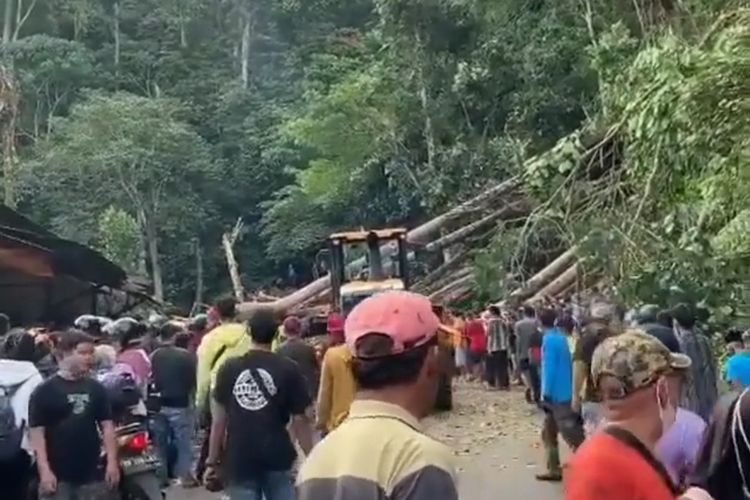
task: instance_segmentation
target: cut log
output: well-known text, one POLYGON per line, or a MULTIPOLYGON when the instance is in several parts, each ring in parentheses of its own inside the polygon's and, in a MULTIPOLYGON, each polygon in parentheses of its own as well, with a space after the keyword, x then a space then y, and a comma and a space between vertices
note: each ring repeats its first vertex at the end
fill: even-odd
POLYGON ((528 215, 531 210, 531 204, 526 200, 522 199, 511 203, 474 222, 460 228, 428 244, 423 248, 427 251, 437 251, 455 244, 463 240, 478 231, 490 225, 496 221, 520 217, 528 215))
POLYGON ((522 180, 518 177, 514 177, 499 184, 493 185, 475 197, 426 222, 409 232, 407 236, 409 242, 416 244, 427 244, 433 236, 439 232, 449 222, 475 210, 482 205, 499 197, 513 192, 522 186, 522 180))
POLYGON ((423 289, 422 293, 429 294, 446 286, 468 275, 473 273, 474 270, 472 266, 466 266, 450 273, 430 284, 423 289))
POLYGON ((532 277, 521 287, 513 291, 504 302, 508 303, 521 301, 537 293, 545 286, 567 269, 576 261, 577 246, 573 246, 559 256, 543 269, 532 277))
POLYGON ((414 285, 413 289, 418 292, 428 289, 436 282, 455 270, 461 264, 471 255, 471 249, 467 247, 462 250, 450 261, 441 265, 426 275, 414 285))
POLYGON ((579 263, 577 261, 556 278, 540 290, 532 297, 526 301, 527 304, 531 304, 542 301, 546 297, 554 297, 576 282, 579 270, 579 263))
POLYGON ((439 301, 444 296, 452 293, 462 288, 472 285, 474 280, 474 275, 471 271, 470 273, 458 279, 451 282, 435 292, 429 295, 430 300, 435 301, 439 301))

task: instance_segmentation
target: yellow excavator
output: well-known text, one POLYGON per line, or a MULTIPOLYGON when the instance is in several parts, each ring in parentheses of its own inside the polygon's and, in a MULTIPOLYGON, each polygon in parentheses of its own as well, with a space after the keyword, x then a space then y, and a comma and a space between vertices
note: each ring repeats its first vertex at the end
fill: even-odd
POLYGON ((328 239, 328 252, 330 256, 331 294, 332 302, 345 317, 357 304, 366 298, 382 291, 408 289, 410 284, 407 258, 406 237, 407 230, 402 228, 367 230, 332 234, 328 239), (346 263, 349 258, 363 253, 366 265, 354 270, 348 269, 346 263))
MULTIPOLYGON (((345 316, 361 301, 377 293, 392 290, 408 290, 410 286, 410 278, 408 260, 407 230, 403 228, 389 228, 385 229, 352 231, 332 234, 328 239, 329 269, 331 280, 331 297, 332 305, 345 316), (347 270, 347 261, 358 256, 363 257, 367 265, 347 270)), ((453 336, 457 334, 449 327, 441 325, 440 337, 442 373, 435 408, 439 410, 450 410, 452 406, 452 395, 451 384, 453 368, 453 336)), ((433 308, 443 322, 443 307, 435 304, 433 308)))

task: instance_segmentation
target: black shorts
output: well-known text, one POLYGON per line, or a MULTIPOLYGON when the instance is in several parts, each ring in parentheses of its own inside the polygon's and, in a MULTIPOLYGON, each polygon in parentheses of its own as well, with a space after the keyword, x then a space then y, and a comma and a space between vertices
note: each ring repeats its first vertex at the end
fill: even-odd
POLYGON ((469 351, 468 354, 468 361, 470 366, 473 366, 479 364, 483 362, 485 358, 485 353, 469 351))

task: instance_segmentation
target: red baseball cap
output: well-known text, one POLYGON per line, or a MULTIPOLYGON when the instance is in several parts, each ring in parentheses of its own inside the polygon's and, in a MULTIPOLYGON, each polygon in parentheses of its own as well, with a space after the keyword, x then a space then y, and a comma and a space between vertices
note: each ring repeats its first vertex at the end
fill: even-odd
POLYGON ((387 336, 391 342, 390 352, 383 356, 396 355, 426 344, 437 336, 440 323, 432 308, 430 300, 422 295, 405 291, 388 291, 369 297, 357 305, 348 316, 345 323, 345 341, 355 357, 380 357, 382 356, 358 355, 358 343, 362 338, 372 334, 387 336))
POLYGON ((343 332, 344 328, 344 319, 342 315, 336 312, 329 314, 327 321, 327 331, 330 333, 334 333, 343 332))

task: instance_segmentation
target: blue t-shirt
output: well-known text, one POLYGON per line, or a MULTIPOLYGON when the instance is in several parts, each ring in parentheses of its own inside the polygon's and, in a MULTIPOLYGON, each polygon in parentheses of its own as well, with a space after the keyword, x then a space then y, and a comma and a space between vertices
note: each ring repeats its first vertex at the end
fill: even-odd
POLYGON ((567 338, 558 328, 545 329, 542 345, 542 395, 544 400, 553 403, 563 403, 571 401, 573 392, 572 381, 573 374, 572 357, 567 338))
POLYGON ((750 352, 741 352, 735 354, 727 359, 725 366, 726 375, 728 382, 736 382, 740 384, 744 387, 750 387, 750 352))

